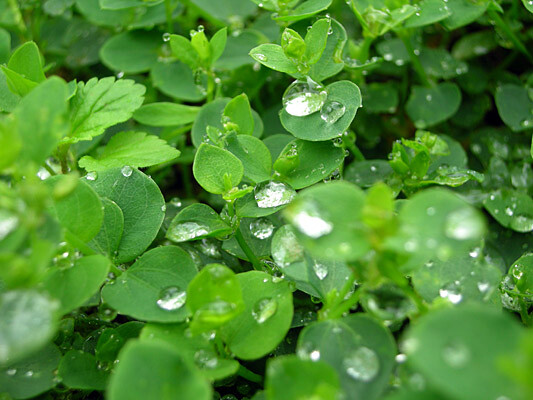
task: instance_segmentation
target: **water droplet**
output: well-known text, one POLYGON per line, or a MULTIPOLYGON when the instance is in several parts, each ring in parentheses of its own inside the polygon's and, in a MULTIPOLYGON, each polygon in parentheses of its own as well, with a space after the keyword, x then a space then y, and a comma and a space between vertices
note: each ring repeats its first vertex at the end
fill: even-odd
POLYGON ((380 365, 378 356, 372 349, 362 346, 357 349, 344 359, 343 364, 349 376, 355 379, 367 382, 372 380, 378 374, 380 365))
POLYGON ((445 224, 445 234, 450 238, 458 240, 474 240, 482 237, 484 230, 484 225, 483 220, 473 208, 461 208, 461 209, 454 211, 448 215, 445 224))
POLYGON ((203 239, 200 240, 202 241, 196 242, 197 246, 203 254, 209 257, 216 258, 220 258, 221 254, 214 240, 207 238, 203 239))
POLYGON ((125 177, 130 177, 132 175, 133 169, 129 166, 124 166, 121 170, 122 175, 125 177))
POLYGON ((88 173, 87 174, 85 177, 87 180, 94 181, 97 179, 97 172, 93 171, 92 171, 88 173))
POLYGON ((332 124, 338 121, 345 113, 346 108, 342 103, 335 101, 328 101, 321 107, 321 119, 325 121, 328 124, 332 124))
POLYGON ((524 119, 520 124, 521 126, 526 128, 530 126, 531 124, 532 126, 532 122, 528 119, 524 119))
POLYGON ((288 218, 291 222, 299 231, 308 236, 314 238, 318 238, 328 234, 333 230, 333 225, 319 208, 318 204, 309 199, 305 199, 296 203, 289 212, 288 218))
POLYGON ((122 79, 124 77, 125 73, 121 71, 116 74, 117 79, 122 79))
POLYGON ((170 41, 171 35, 170 33, 166 32, 165 32, 162 36, 163 41, 166 42, 170 41))
POLYGON ((293 263, 303 261, 304 254, 304 250, 298 241, 291 227, 286 225, 279 229, 273 241, 272 250, 272 257, 274 261, 279 267, 283 268, 287 267, 293 263))
POLYGON ((272 208, 290 203, 296 194, 295 190, 286 184, 281 182, 273 181, 267 181, 258 184, 254 190, 254 196, 259 208, 272 208))
POLYGON ((32 370, 29 370, 25 372, 24 376, 29 378, 33 377, 34 373, 32 370))
POLYGON ((17 369, 13 368, 11 368, 6 370, 6 374, 9 376, 13 376, 17 373, 17 369))
POLYGON ((300 117, 312 114, 320 110, 326 101, 327 97, 327 93, 321 85, 309 78, 306 80, 296 80, 287 88, 283 96, 283 105, 286 112, 291 115, 300 117))
POLYGON ((432 101, 432 96, 431 94, 427 94, 426 97, 426 101, 428 101, 428 102, 432 101))
POLYGON ((204 349, 201 349, 195 352, 194 357, 195 364, 204 369, 215 369, 218 365, 218 359, 215 353, 212 351, 204 349))
POLYGON ((510 207, 506 207, 505 210, 505 214, 509 216, 513 216, 514 212, 510 207))
POLYGON ((328 268, 327 266, 316 261, 315 261, 313 265, 313 269, 315 273, 319 280, 324 280, 327 276, 329 272, 328 268))
POLYGON ((208 228, 195 222, 184 222, 171 226, 167 232, 167 237, 171 240, 177 242, 182 242, 194 239, 208 234, 209 232, 208 228))
POLYGON ((510 227, 515 230, 521 232, 528 232, 532 230, 533 230, 533 216, 524 214, 516 214, 510 224, 510 227))
POLYGON ((203 25, 198 25, 197 30, 197 32, 204 32, 205 29, 203 25))
POLYGON ((490 288, 490 283, 488 282, 484 282, 478 282, 477 285, 478 290, 482 293, 486 293, 490 288))
POLYGON ((261 324, 269 319, 275 314, 277 310, 278 304, 276 300, 272 298, 263 298, 255 303, 252 309, 252 314, 253 318, 257 321, 257 323, 261 324))
POLYGON ((180 308, 185 304, 186 300, 186 291, 182 290, 176 286, 172 286, 166 288, 161 291, 158 299, 156 303, 162 309, 170 311, 176 310, 180 308))
POLYGON ((260 53, 256 53, 255 55, 254 53, 254 58, 258 60, 259 61, 264 62, 268 61, 268 59, 264 54, 260 53))
POLYGON ((442 358, 450 367, 455 368, 460 368, 465 366, 469 362, 470 358, 470 352, 468 348, 463 343, 457 342, 452 342, 445 346, 442 351, 442 358))
POLYGON ((396 354, 395 360, 398 364, 402 364, 406 362, 407 361, 407 357, 406 354, 401 353, 397 355, 396 354))
POLYGON ((259 239, 266 239, 271 237, 275 227, 273 223, 269 219, 265 218, 258 218, 251 222, 249 227, 251 232, 253 236, 259 239))
POLYGON ((457 304, 461 302, 463 298, 460 283, 461 282, 455 281, 447 284, 439 290, 439 294, 441 298, 445 298, 449 300, 453 304, 457 304))

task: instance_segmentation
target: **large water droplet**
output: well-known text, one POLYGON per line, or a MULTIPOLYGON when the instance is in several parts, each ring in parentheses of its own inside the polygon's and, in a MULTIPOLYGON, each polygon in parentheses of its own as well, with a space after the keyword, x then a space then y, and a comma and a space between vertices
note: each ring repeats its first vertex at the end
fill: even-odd
POLYGON ((327 101, 321 109, 321 119, 327 123, 332 124, 338 121, 345 113, 346 108, 342 103, 335 101, 327 101))
POLYGON ((378 374, 380 366, 379 359, 376 353, 372 349, 362 346, 357 349, 345 358, 343 362, 343 365, 348 375, 354 379, 367 382, 373 379, 378 374))
POLYGON ((205 349, 201 349, 196 351, 194 355, 194 360, 196 364, 201 368, 206 369, 215 369, 218 365, 218 359, 215 353, 211 351, 205 349))
POLYGON ((176 310, 180 308, 185 304, 186 300, 186 291, 182 290, 176 286, 172 286, 166 288, 161 291, 158 299, 156 303, 162 309, 170 311, 176 310))
POLYGON ((321 85, 309 78, 306 80, 297 80, 288 87, 283 96, 283 105, 286 112, 291 115, 300 117, 312 114, 320 110, 324 104, 327 98, 327 93, 321 85))
POLYGON ((449 300, 453 304, 457 304, 461 302, 463 298, 461 285, 459 281, 454 281, 445 285, 439 290, 439 294, 441 298, 445 298, 449 300))
POLYGON ((313 270, 318 278, 320 280, 324 280, 327 276, 329 272, 329 271, 327 266, 316 261, 315 261, 313 265, 313 270))
POLYGON ((462 343, 458 342, 452 342, 445 346, 442 351, 442 357, 445 362, 450 366, 454 368, 460 368, 466 365, 470 359, 470 352, 467 346, 462 343))
POLYGON ((195 238, 203 236, 209 233, 209 231, 206 226, 201 225, 195 222, 184 222, 171 226, 167 232, 167 237, 171 240, 177 242, 181 242, 191 240, 195 238))
POLYGON ((333 225, 320 210, 317 203, 308 199, 305 199, 295 204, 292 210, 290 210, 288 217, 293 225, 301 232, 306 235, 313 238, 318 238, 328 234, 333 230, 333 225))
POLYGON ((296 194, 295 190, 286 184, 281 182, 273 181, 265 181, 257 185, 254 190, 254 196, 259 208, 272 208, 290 203, 296 194))
POLYGON ((251 232, 253 236, 259 239, 266 239, 272 236, 275 227, 273 223, 269 219, 265 218, 257 218, 251 222, 249 227, 251 232))
POLYGON ((277 232, 272 244, 272 258, 279 267, 283 268, 287 267, 293 263, 303 261, 304 255, 304 250, 298 241, 291 227, 286 225, 277 232))
POLYGON ((253 318, 257 321, 257 323, 261 324, 268 320, 275 314, 277 310, 278 304, 276 300, 272 298, 263 298, 255 303, 252 309, 252 314, 253 318))
POLYGON ((484 225, 483 220, 473 208, 462 208, 461 209, 454 211, 448 215, 445 224, 445 234, 450 238, 458 240, 474 240, 482 237, 484 230, 484 225))
POLYGON ((129 166, 124 166, 121 170, 122 175, 125 177, 130 177, 132 175, 133 169, 129 166))

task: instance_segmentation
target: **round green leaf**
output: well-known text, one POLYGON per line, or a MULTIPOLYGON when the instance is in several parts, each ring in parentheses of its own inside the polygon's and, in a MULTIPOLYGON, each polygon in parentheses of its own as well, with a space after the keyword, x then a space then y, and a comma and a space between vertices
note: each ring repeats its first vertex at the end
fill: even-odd
POLYGON ((533 199, 525 193, 507 189, 503 189, 492 193, 484 199, 483 204, 485 208, 492 216, 497 221, 503 226, 518 232, 529 232, 533 230, 533 199))
POLYGON ((280 112, 280 118, 283 126, 296 137, 302 139, 310 141, 322 141, 335 138, 343 133, 348 129, 356 114, 358 108, 361 107, 361 93, 357 85, 349 81, 338 81, 331 84, 326 87, 327 94, 327 99, 324 105, 327 106, 329 102, 336 102, 341 104, 345 110, 341 117, 334 122, 326 122, 327 116, 324 106, 322 111, 305 116, 299 117, 288 114, 284 109, 280 112))
POLYGON ((441 22, 448 30, 453 30, 471 23, 484 14, 490 3, 485 1, 481 2, 472 2, 468 0, 448 0, 446 4, 451 14, 450 16, 441 22))
POLYGON ((140 341, 134 340, 127 343, 121 352, 119 357, 120 361, 111 378, 106 397, 112 400, 136 400, 178 398, 185 400, 210 400, 212 396, 212 390, 209 384, 202 376, 198 370, 184 359, 173 346, 160 341, 140 341))
POLYGON ((98 367, 98 363, 96 359, 92 354, 77 350, 70 350, 62 357, 58 370, 58 376, 61 377, 61 382, 69 388, 87 390, 105 390, 109 372, 98 367))
POLYGON ((326 362, 336 370, 340 379, 341 386, 351 398, 370 400, 378 398, 388 384, 393 367, 396 348, 394 340, 390 333, 381 325, 373 319, 365 315, 353 314, 345 318, 312 323, 303 330, 298 338, 297 353, 300 358, 326 362))
POLYGON ((286 281, 275 281, 266 273, 258 271, 251 271, 236 275, 242 289, 242 294, 245 307, 244 311, 220 329, 222 338, 237 357, 248 360, 260 358, 273 350, 283 339, 290 328, 293 315, 292 290, 286 281))
POLYGON ((528 94, 528 89, 524 87, 513 84, 503 84, 505 85, 498 86, 495 93, 495 101, 500 116, 506 125, 510 127, 514 131, 521 131, 533 128, 533 99, 528 94))
POLYGON ((255 137, 247 135, 232 135, 227 138, 227 144, 226 149, 238 158, 242 162, 244 169, 244 178, 253 183, 264 181, 269 179, 270 175, 272 160, 269 150, 261 140, 255 137))
POLYGON ((199 146, 196 153, 193 166, 193 173, 196 180, 206 191, 216 194, 221 194, 226 192, 240 183, 243 177, 244 169, 242 162, 230 152, 215 146, 204 143, 199 146))
POLYGON ((124 229, 115 260, 119 263, 131 261, 148 247, 155 238, 164 218, 164 199, 156 183, 149 177, 137 170, 126 166, 121 169, 117 168, 99 172, 96 178, 87 181, 98 194, 115 202, 122 211, 124 219, 124 229))
POLYGON ((292 22, 297 21, 311 17, 316 14, 327 9, 331 4, 333 0, 306 0, 290 11, 285 15, 274 16, 274 19, 280 21, 288 21, 292 22))
POLYGON ((459 108, 461 101, 461 93, 457 85, 453 83, 445 82, 433 87, 427 87, 413 86, 409 99, 406 105, 406 112, 414 123, 417 128, 422 129, 438 124, 448 119, 456 113, 459 108))
POLYGON ((410 329, 405 340, 404 350, 407 355, 409 365, 423 374, 430 384, 452 398, 462 400, 483 400, 497 398, 501 396, 514 399, 523 399, 520 388, 501 366, 505 357, 510 357, 517 348, 525 332, 516 321, 498 310, 472 304, 461 307, 436 310, 420 318, 410 329))
POLYGON ((446 18, 451 15, 451 12, 447 6, 447 0, 423 0, 417 4, 419 11, 406 20, 404 26, 407 28, 415 28, 433 24, 446 18))
POLYGON ((118 249, 123 232, 124 224, 124 217, 121 209, 116 203, 106 198, 102 198, 101 200, 104 208, 104 215, 102 225, 99 232, 96 235, 88 244, 92 249, 111 258, 113 258, 118 249))
POLYGON ((173 246, 166 246, 153 249, 145 253, 130 267, 115 280, 105 285, 102 291, 102 296, 105 302, 122 314, 141 320, 161 322, 174 322, 183 321, 187 316, 187 310, 184 306, 187 298, 186 291, 187 286, 197 272, 195 264, 189 254, 180 248, 173 246))
POLYGON ((164 62, 157 62, 150 70, 150 76, 155 87, 165 94, 176 99, 194 102, 201 101, 205 96, 199 89, 195 82, 193 73, 188 66, 178 61, 170 63, 164 62), (175 78, 179 76, 179 80, 175 78))

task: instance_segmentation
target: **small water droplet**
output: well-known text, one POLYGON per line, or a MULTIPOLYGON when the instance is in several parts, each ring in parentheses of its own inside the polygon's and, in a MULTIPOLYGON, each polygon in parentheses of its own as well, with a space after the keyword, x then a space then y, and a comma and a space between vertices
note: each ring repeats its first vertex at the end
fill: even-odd
POLYGON ((254 58, 258 60, 259 61, 263 62, 267 62, 268 60, 268 59, 264 54, 260 53, 256 53, 255 55, 254 53, 254 58))
POLYGON ((470 352, 467 346, 462 343, 458 342, 452 342, 445 346, 442 351, 442 358, 450 367, 455 368, 460 368, 465 366, 469 362, 470 358, 470 352))
POLYGON ((318 350, 314 350, 309 353, 309 358, 313 361, 318 361, 320 358, 320 351, 318 350))
POLYGON ((252 309, 252 314, 253 318, 258 322, 256 323, 262 324, 272 317, 276 313, 278 305, 276 299, 270 298, 263 298, 255 303, 252 309))
POLYGON ((6 370, 6 373, 8 376, 12 376, 16 375, 17 371, 17 369, 13 368, 11 368, 6 370))
POLYGON ((124 166, 121 170, 122 175, 125 177, 130 177, 132 175, 133 169, 129 166, 124 166))
POLYGON ((32 370, 29 370, 25 372, 24 376, 29 378, 33 377, 34 373, 32 370))
POLYGON ((125 73, 122 71, 118 72, 116 75, 117 79, 122 79, 124 77, 125 73))
POLYGON ((313 265, 313 269, 315 273, 319 280, 324 280, 327 276, 329 272, 328 268, 327 266, 316 261, 315 261, 313 265))
POLYGON ((254 190, 254 197, 259 208, 272 208, 290 203, 296 194, 295 190, 286 184, 281 182, 273 181, 267 181, 258 184, 254 190))
POLYGON ((327 93, 321 85, 309 78, 306 80, 296 80, 287 88, 283 96, 283 105, 286 112, 291 115, 299 117, 312 114, 320 110, 326 101, 327 97, 327 93))
POLYGON ((195 222, 185 222, 174 225, 172 225, 167 232, 167 237, 171 240, 177 242, 182 242, 194 239, 208 234, 209 232, 208 228, 195 222))
POLYGON ((484 282, 478 282, 477 285, 478 290, 482 293, 486 293, 490 288, 490 283, 488 282, 482 281, 484 282))
POLYGON ((166 32, 164 34, 163 32, 162 38, 164 42, 166 42, 170 41, 171 35, 170 33, 166 32))
POLYGON ((441 298, 445 298, 449 300, 453 304, 457 304, 461 302, 463 298, 460 282, 455 281, 447 284, 439 290, 439 294, 441 298))
POLYGON ((303 261, 304 253, 304 249, 297 240, 291 226, 285 225, 279 229, 274 239, 273 244, 278 238, 279 240, 276 246, 272 245, 272 257, 277 265, 281 268, 287 267, 293 263, 303 261))
POLYGON ((266 239, 272 236, 275 227, 273 223, 269 219, 265 218, 257 218, 251 222, 249 227, 251 232, 253 236, 259 239, 266 239))
POLYGON ((345 113, 346 108, 342 103, 335 101, 328 101, 321 107, 321 119, 325 121, 328 124, 333 124, 339 120, 345 113))
POLYGON ((375 378, 379 371, 380 365, 379 359, 376 353, 370 348, 362 346, 353 352, 344 359, 343 364, 347 374, 354 379, 366 382, 370 381, 375 378))
POLYGON ((159 308, 170 311, 176 310, 180 308, 185 304, 186 300, 186 291, 182 290, 176 286, 171 286, 162 290, 156 303, 159 308))
POLYGON ((195 364, 204 369, 215 369, 218 365, 218 359, 215 353, 211 351, 205 349, 201 349, 195 352, 194 357, 195 364))
POLYGON ((93 171, 92 171, 88 173, 87 174, 85 177, 87 180, 94 181, 97 179, 97 172, 93 171))

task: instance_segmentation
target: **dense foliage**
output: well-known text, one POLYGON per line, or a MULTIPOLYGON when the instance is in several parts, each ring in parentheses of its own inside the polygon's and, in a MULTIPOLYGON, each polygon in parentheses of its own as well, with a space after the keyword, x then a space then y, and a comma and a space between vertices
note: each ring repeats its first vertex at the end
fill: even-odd
POLYGON ((0 385, 0 399, 17 399, 204 400, 213 399, 294 400, 525 400, 533 398, 533 180, 531 136, 533 125, 533 0, 0 0, 0 385))

